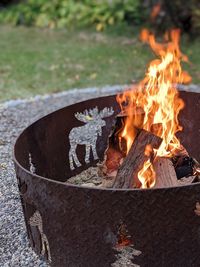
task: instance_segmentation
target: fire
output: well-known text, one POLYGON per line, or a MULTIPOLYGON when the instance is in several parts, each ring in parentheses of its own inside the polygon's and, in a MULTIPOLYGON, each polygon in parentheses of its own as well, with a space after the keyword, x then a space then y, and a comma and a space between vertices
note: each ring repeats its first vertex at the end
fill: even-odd
MULTIPOLYGON (((180 31, 176 29, 165 35, 165 40, 169 40, 167 42, 161 43, 156 42, 154 35, 147 30, 145 28, 141 33, 140 38, 143 42, 148 43, 158 58, 151 61, 149 65, 144 79, 136 86, 134 86, 129 90, 120 95, 117 96, 117 100, 123 110, 124 108, 128 114, 120 136, 126 140, 127 154, 136 136, 136 128, 142 128, 155 134, 164 140, 157 151, 155 151, 157 157, 171 157, 181 146, 176 134, 177 132, 183 130, 178 120, 179 112, 184 108, 184 101, 180 98, 176 88, 177 84, 188 83, 192 80, 188 73, 182 70, 181 61, 188 62, 188 58, 181 52, 179 47, 180 35, 180 31), (138 114, 138 110, 143 111, 138 114)), ((156 176, 151 162, 148 159, 144 164, 138 175, 139 180, 142 184, 142 188, 153 187, 155 183, 156 176)))
POLYGON ((151 20, 154 21, 156 17, 157 17, 161 10, 161 4, 159 3, 155 5, 154 5, 152 9, 151 16, 151 20))
POLYGON ((138 174, 138 178, 140 181, 142 185, 141 187, 143 188, 147 188, 152 187, 155 185, 155 180, 156 176, 155 172, 153 168, 153 166, 150 160, 147 160, 144 164, 142 169, 140 170, 138 174))

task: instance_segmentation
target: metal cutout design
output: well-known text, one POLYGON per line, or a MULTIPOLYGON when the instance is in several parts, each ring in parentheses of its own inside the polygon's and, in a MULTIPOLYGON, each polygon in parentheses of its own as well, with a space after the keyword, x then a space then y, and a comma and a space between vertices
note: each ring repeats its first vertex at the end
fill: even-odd
POLYGON ((93 157, 95 161, 99 158, 97 154, 96 147, 97 138, 102 135, 102 128, 106 126, 106 122, 103 119, 107 117, 110 117, 114 112, 113 108, 105 108, 99 112, 98 107, 94 107, 96 108, 86 110, 82 113, 76 113, 75 116, 78 120, 85 123, 85 125, 73 128, 70 132, 69 135, 70 146, 69 157, 70 169, 73 170, 77 167, 81 167, 82 165, 79 160, 76 153, 77 145, 85 145, 86 152, 85 155, 85 163, 89 163, 90 153, 91 149, 92 150, 93 157))
POLYGON ((141 251, 137 250, 131 245, 132 246, 119 247, 115 249, 119 254, 117 256, 117 260, 110 266, 115 267, 123 267, 125 263, 127 265, 125 266, 134 267, 140 267, 140 265, 133 263, 134 258, 141 255, 142 253, 141 251))
POLYGON ((194 211, 197 216, 200 216, 200 203, 198 202, 196 202, 195 210, 194 211))
POLYGON ((30 152, 29 155, 29 162, 30 168, 30 172, 34 174, 35 172, 36 174, 36 169, 32 161, 32 157, 30 152))
POLYGON ((134 248, 134 245, 131 237, 128 231, 126 224, 121 220, 117 234, 117 238, 118 240, 116 246, 113 248, 118 252, 116 260, 111 266, 114 267, 121 267, 125 266, 134 267, 140 267, 140 265, 133 263, 134 258, 141 255, 143 253, 142 252, 134 248))
POLYGON ((40 234, 41 240, 41 252, 40 252, 43 257, 47 251, 48 261, 51 262, 51 257, 49 243, 46 235, 44 234, 43 229, 43 224, 41 214, 37 211, 30 217, 29 222, 29 224, 32 226, 37 227, 40 234))

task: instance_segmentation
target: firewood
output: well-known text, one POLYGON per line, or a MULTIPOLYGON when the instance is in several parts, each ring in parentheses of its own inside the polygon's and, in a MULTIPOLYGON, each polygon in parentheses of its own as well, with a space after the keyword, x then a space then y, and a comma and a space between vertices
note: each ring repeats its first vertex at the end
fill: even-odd
MULTIPOLYGON (((102 163, 98 164, 99 166, 100 176, 104 176, 106 180, 107 179, 110 180, 113 176, 113 174, 117 173, 118 169, 122 162, 124 157, 126 156, 126 143, 125 139, 121 138, 120 134, 123 128, 123 126, 128 115, 127 111, 123 110, 116 116, 114 124, 108 138, 108 145, 104 153, 104 155, 102 163)), ((133 125, 131 129, 128 130, 131 131, 132 135, 137 135, 138 131, 138 129, 133 125)), ((139 116, 141 114, 143 114, 141 110, 138 110, 139 116)))
POLYGON ((181 165, 175 166, 175 170, 177 178, 178 179, 180 179, 184 177, 191 176, 193 175, 194 171, 193 169, 194 165, 193 159, 188 157, 186 157, 181 160, 181 165))
POLYGON ((173 157, 184 158, 185 157, 189 157, 189 155, 186 149, 183 145, 180 145, 178 148, 173 151, 173 157))
POLYGON ((138 173, 141 169, 145 161, 152 158, 153 156, 153 148, 158 148, 163 140, 159 137, 158 137, 151 133, 144 130, 141 130, 140 132, 133 143, 128 154, 124 159, 124 160, 119 169, 113 186, 115 188, 127 188, 140 187, 141 185, 140 181, 138 179, 138 173), (151 152, 145 154, 145 150, 148 145, 152 147, 151 152))
POLYGON ((155 188, 165 187, 176 186, 178 185, 178 182, 175 170, 172 161, 168 158, 160 157, 155 160, 153 165, 155 173, 156 173, 156 183, 154 187, 155 188))

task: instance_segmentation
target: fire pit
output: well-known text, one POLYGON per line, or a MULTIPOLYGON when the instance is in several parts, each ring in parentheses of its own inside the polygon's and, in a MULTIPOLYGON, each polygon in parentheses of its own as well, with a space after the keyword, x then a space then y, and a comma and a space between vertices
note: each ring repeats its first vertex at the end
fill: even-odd
POLYGON ((121 94, 90 100, 61 109, 39 120, 25 130, 18 139, 15 146, 15 165, 29 239, 32 246, 38 254, 45 256, 52 266, 89 267, 121 267, 154 266, 198 267, 200 260, 199 252, 200 240, 200 167, 199 160, 200 120, 199 116, 200 94, 192 92, 177 92, 177 84, 191 82, 191 77, 187 72, 182 70, 181 61, 189 61, 179 48, 180 31, 174 30, 166 36, 163 44, 157 43, 153 35, 145 30, 142 35, 144 41, 149 43, 158 58, 150 62, 144 79, 121 94), (88 180, 96 173, 92 183, 81 183, 88 180), (81 186, 75 185, 79 178, 81 186))
MULTIPOLYGON (((90 100, 66 107, 51 114, 41 119, 30 126, 20 135, 15 146, 15 166, 29 240, 33 249, 39 254, 44 256, 54 266, 92 267, 121 266, 177 266, 184 267, 199 266, 200 258, 199 250, 200 244, 200 219, 194 212, 196 205, 200 200, 200 183, 182 186, 154 189, 115 189, 93 188, 70 185, 65 183, 67 179, 79 173, 103 159, 108 137, 116 114, 120 112, 120 107, 115 100, 117 96, 109 96, 90 100), (80 122, 75 114, 90 110, 96 110, 99 116, 95 124, 85 127, 86 123, 80 122), (123 248, 117 246, 121 237, 130 245, 123 248), (74 165, 68 163, 71 156, 73 159, 74 165), (72 144, 77 147, 76 154, 72 148, 72 144), (73 128, 74 133, 73 138, 69 136, 73 128), (90 143, 91 153, 86 152, 90 143)), ((192 156, 199 160, 200 120, 199 116, 200 94, 181 91, 180 96, 185 101, 185 106, 180 115, 180 121, 185 129, 179 135, 182 144, 192 156)))

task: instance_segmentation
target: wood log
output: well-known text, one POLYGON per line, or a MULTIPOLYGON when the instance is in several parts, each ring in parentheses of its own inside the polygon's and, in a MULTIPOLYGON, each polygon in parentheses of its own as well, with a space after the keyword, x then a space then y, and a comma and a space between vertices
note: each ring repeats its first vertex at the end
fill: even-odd
MULTIPOLYGON (((105 179, 111 180, 109 179, 113 177, 113 174, 117 172, 123 160, 123 159, 126 155, 126 149, 127 151, 126 143, 125 139, 121 138, 120 134, 121 134, 123 128, 126 120, 128 116, 128 112, 127 110, 123 110, 116 116, 114 125, 108 138, 108 145, 104 153, 104 157, 102 162, 99 166, 100 174, 101 176, 105 176, 105 179)), ((139 130, 134 124, 129 129, 130 133, 133 138, 138 134, 139 130)), ((133 112, 135 117, 137 114, 137 118, 144 115, 144 112, 140 109, 134 109, 129 112, 133 112)), ((138 118, 137 122, 140 123, 138 118)))
POLYGON ((154 187, 154 188, 169 187, 174 186, 178 186, 178 182, 176 174, 172 161, 168 158, 160 157, 161 158, 157 158, 153 164, 154 170, 156 174, 156 183, 154 187))
POLYGON ((141 185, 140 181, 138 179, 138 173, 141 169, 145 161, 152 158, 153 156, 153 148, 158 148, 163 140, 159 137, 158 137, 151 133, 144 130, 141 130, 139 134, 137 136, 129 151, 128 155, 125 157, 123 162, 118 170, 118 171, 113 187, 116 188, 131 188, 135 187, 139 188, 141 185), (147 153, 145 153, 145 148, 146 150, 147 145, 151 146, 151 152, 147 153))

